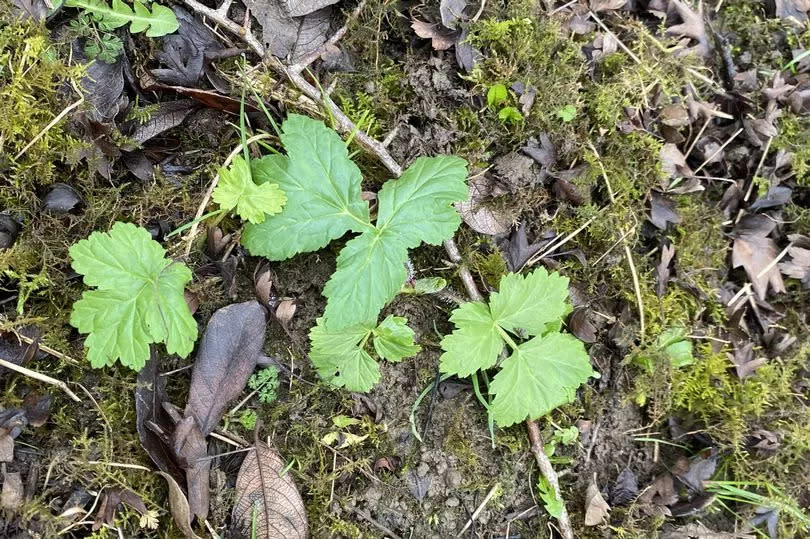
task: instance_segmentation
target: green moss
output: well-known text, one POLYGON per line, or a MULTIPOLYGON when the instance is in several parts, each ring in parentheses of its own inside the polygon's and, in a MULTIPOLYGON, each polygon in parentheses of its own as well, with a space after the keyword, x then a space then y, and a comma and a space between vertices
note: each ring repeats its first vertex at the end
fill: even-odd
POLYGON ((798 116, 792 113, 787 113, 779 119, 779 132, 772 142, 772 149, 781 150, 794 154, 791 169, 795 176, 795 180, 799 186, 810 187, 810 118, 798 116))

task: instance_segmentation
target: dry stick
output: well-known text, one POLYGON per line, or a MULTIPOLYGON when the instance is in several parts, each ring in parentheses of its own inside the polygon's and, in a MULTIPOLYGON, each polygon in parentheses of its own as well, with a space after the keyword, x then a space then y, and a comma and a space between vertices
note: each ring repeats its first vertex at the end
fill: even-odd
POLYGON ((474 301, 481 301, 484 299, 479 291, 472 275, 466 264, 462 263, 462 258, 454 239, 449 239, 444 242, 444 246, 450 260, 457 265, 459 273, 468 295, 474 301))
POLYGON ((68 387, 66 383, 62 381, 18 365, 5 359, 0 358, 0 366, 48 384, 58 387, 76 402, 82 402, 80 398, 68 387))
MULTIPOLYGON (((64 361, 77 365, 80 363, 71 357, 56 350, 40 342, 39 341, 38 346, 39 350, 64 361)), ((27 344, 32 345, 36 340, 25 336, 18 332, 15 332, 16 337, 27 344)))
POLYGON ((456 537, 462 537, 466 531, 478 517, 481 512, 484 508, 494 496, 500 487, 500 483, 496 483, 490 490, 484 499, 478 507, 473 513, 461 531, 456 537))
POLYGON ((737 131, 714 152, 708 157, 704 161, 694 172, 695 175, 706 166, 716 156, 723 151, 725 147, 733 141, 743 130, 743 128, 739 128, 737 131))
MULTIPOLYGON (((562 502, 558 478, 548 457, 544 451, 544 446, 537 423, 533 420, 528 420, 526 424, 531 445, 531 451, 543 476, 548 480, 552 487, 557 498, 562 502)), ((574 535, 571 526, 568 514, 564 504, 561 502, 562 510, 557 518, 562 535, 566 539, 574 539, 574 535)))
POLYGON ((14 156, 13 160, 16 161, 21 157, 44 135, 74 109, 84 103, 84 98, 83 96, 67 107, 42 129, 18 154, 14 156))
POLYGON ((289 67, 284 65, 276 58, 271 55, 267 55, 264 47, 250 32, 213 9, 206 6, 195 0, 183 0, 186 5, 214 21, 233 34, 239 37, 275 71, 279 74, 289 79, 302 93, 313 101, 323 103, 327 108, 329 113, 336 123, 338 130, 345 134, 353 134, 355 141, 368 151, 377 156, 386 168, 397 178, 401 175, 402 170, 384 146, 359 129, 328 96, 306 80, 300 73, 296 73, 289 67))
MULTIPOLYGON (((637 272, 631 250, 628 243, 625 239, 624 244, 625 254, 631 274, 638 306, 640 327, 640 337, 643 342, 645 335, 645 321, 644 306, 637 272)), ((588 143, 591 150, 596 157, 607 187, 611 203, 615 203, 616 199, 605 168, 602 162, 601 157, 593 144, 589 139, 588 143)), ((620 233, 624 234, 624 228, 620 227, 620 233)))
MULTIPOLYGON (((788 251, 793 247, 793 243, 791 242, 772 260, 757 274, 755 279, 759 279, 775 267, 778 262, 787 255, 788 251)), ((747 282, 731 299, 727 304, 728 307, 733 306, 739 299, 743 295, 750 295, 752 284, 747 282)))

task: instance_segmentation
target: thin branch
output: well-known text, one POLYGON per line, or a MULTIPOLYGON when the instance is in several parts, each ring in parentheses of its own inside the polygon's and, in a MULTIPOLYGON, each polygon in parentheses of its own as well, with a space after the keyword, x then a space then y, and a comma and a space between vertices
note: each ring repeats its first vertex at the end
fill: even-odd
POLYGON ((10 361, 0 358, 0 366, 24 375, 28 377, 60 388, 64 392, 73 400, 77 402, 82 402, 80 398, 68 387, 66 383, 62 381, 18 365, 10 361))
POLYGON ((531 445, 531 450, 540 471, 552 486, 562 508, 558 520, 560 531, 565 539, 574 539, 574 535, 571 526, 569 517, 560 493, 559 481, 552 465, 548 457, 544 451, 544 445, 536 421, 527 419, 526 424, 531 445))
POLYGON ((33 138, 18 154, 14 156, 13 160, 16 161, 21 157, 44 135, 74 109, 79 106, 85 101, 84 96, 82 96, 76 101, 64 109, 35 136, 33 138))
POLYGON ((500 483, 496 483, 490 490, 484 499, 478 507, 473 513, 461 531, 456 537, 462 537, 468 529, 478 517, 481 512, 494 496, 497 492, 500 487, 500 483))
POLYGON ((449 239, 444 242, 444 246, 450 260, 454 263, 458 265, 459 275, 471 300, 476 301, 483 301, 483 297, 479 291, 472 275, 468 267, 462 262, 462 258, 454 239, 449 239))
POLYGON ((208 7, 195 0, 182 0, 188 7, 212 20, 234 35, 240 38, 276 72, 290 80, 296 88, 313 101, 325 105, 329 113, 336 123, 337 130, 347 135, 352 134, 359 145, 376 156, 391 173, 396 177, 401 176, 402 169, 381 143, 375 140, 359 129, 332 100, 315 86, 310 83, 299 73, 294 72, 290 66, 286 66, 273 56, 269 54, 253 34, 240 25, 223 16, 216 10, 208 7))
POLYGON ((344 37, 348 30, 349 25, 354 19, 358 18, 360 13, 365 8, 366 0, 361 0, 348 17, 344 25, 333 34, 323 45, 288 68, 292 72, 300 74, 302 72, 326 52, 329 48, 333 46, 344 37))

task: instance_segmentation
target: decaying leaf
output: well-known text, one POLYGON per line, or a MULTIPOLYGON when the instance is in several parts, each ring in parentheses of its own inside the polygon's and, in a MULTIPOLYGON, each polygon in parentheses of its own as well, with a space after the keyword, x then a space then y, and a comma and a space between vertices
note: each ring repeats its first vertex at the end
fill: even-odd
POLYGON ((768 237, 776 225, 771 219, 761 215, 750 215, 745 217, 740 221, 735 229, 735 237, 732 253, 732 267, 743 267, 748 275, 754 290, 760 300, 765 300, 769 287, 775 293, 782 293, 786 291, 779 269, 773 262, 778 250, 775 241, 768 237))
POLYGON ((805 22, 808 18, 808 11, 810 11, 810 0, 773 0, 773 5, 775 9, 775 15, 780 18, 793 18, 799 22, 805 22))
POLYGON ((625 468, 618 476, 611 490, 610 495, 611 503, 615 506, 621 506, 626 505, 633 501, 638 494, 639 489, 637 480, 635 475, 630 468, 625 468))
POLYGON ((335 2, 300 0, 250 0, 246 4, 262 28, 262 41, 266 48, 274 55, 281 58, 289 58, 294 62, 318 50, 326 41, 331 19, 332 8, 327 5, 335 2), (302 15, 295 15, 307 11, 312 7, 322 3, 328 6, 302 15))
POLYGON ((171 476, 164 472, 156 472, 166 480, 169 488, 169 503, 172 516, 175 523, 187 539, 201 539, 193 530, 191 526, 191 516, 192 516, 187 498, 178 484, 171 476))
POLYGON ((716 532, 708 528, 701 523, 691 523, 663 533, 659 539, 754 539, 755 535, 744 533, 736 533, 716 532))
POLYGON ((158 104, 156 110, 150 114, 149 119, 142 123, 135 120, 121 125, 121 129, 134 144, 129 143, 121 145, 122 149, 129 151, 133 150, 139 145, 170 129, 179 126, 192 111, 196 110, 200 106, 193 100, 178 100, 158 104))
POLYGON ((670 265, 675 253, 675 246, 671 243, 667 243, 661 246, 661 256, 659 264, 656 267, 656 294, 660 299, 663 295, 671 274, 670 265))
POLYGON ((734 364, 736 373, 739 379, 743 380, 754 374, 755 370, 767 362, 767 357, 762 357, 754 358, 754 351, 755 343, 751 342, 747 342, 744 344, 735 346, 734 352, 728 354, 730 361, 734 364))
POLYGON ((692 172, 686 161, 684 156, 675 144, 667 143, 662 146, 659 155, 663 171, 667 173, 668 177, 672 178, 685 177, 692 177, 692 172))
POLYGON ((469 196, 467 200, 457 203, 456 207, 463 220, 474 230, 482 234, 493 235, 505 234, 511 226, 512 220, 508 215, 499 208, 494 208, 492 204, 488 204, 490 197, 504 194, 504 190, 488 177, 482 176, 468 181, 469 196))
POLYGON ((597 12, 617 10, 624 6, 627 2, 627 0, 589 0, 590 10, 597 12))
POLYGON ((569 320, 569 330, 582 341, 586 343, 593 343, 597 340, 595 328, 588 318, 589 309, 585 307, 581 307, 574 310, 569 320))
POLYGON ((590 483, 587 489, 585 497, 585 526, 595 526, 600 524, 605 520, 609 513, 610 507, 604 499, 599 490, 595 480, 590 483))
POLYGON ((543 238, 539 241, 529 244, 528 242, 525 221, 521 223, 508 239, 501 242, 500 246, 505 256, 508 269, 513 272, 518 272, 531 258, 535 254, 553 239, 553 235, 549 238, 543 238))
POLYGON ((458 26, 458 22, 464 18, 464 11, 467 5, 467 0, 441 0, 439 8, 443 26, 450 29, 455 30, 458 26))
POLYGON ((233 512, 233 527, 240 533, 247 537, 251 537, 251 530, 255 529, 255 538, 265 538, 306 539, 308 535, 308 526, 304 504, 290 474, 285 472, 285 464, 277 452, 264 443, 257 440, 253 450, 247 453, 239 472, 236 483, 236 495, 233 512))
POLYGON ((185 470, 187 489, 187 500, 192 515, 196 515, 199 520, 204 520, 207 516, 209 508, 210 492, 209 482, 211 460, 207 458, 207 442, 197 423, 196 419, 192 416, 187 416, 178 422, 171 437, 171 446, 181 468, 185 470))
POLYGON ((431 44, 434 50, 440 51, 449 49, 454 46, 457 36, 457 32, 446 28, 440 24, 430 23, 418 20, 414 20, 411 25, 412 28, 418 37, 425 39, 431 39, 431 44))
POLYGON ((96 513, 92 529, 96 531, 101 528, 103 524, 113 525, 116 513, 121 503, 125 504, 133 509, 142 516, 146 515, 148 511, 146 506, 142 499, 136 494, 130 490, 118 487, 105 489, 103 497, 96 513))
POLYGON ((695 46, 687 48, 686 51, 704 57, 710 55, 711 49, 710 41, 707 34, 703 16, 702 5, 697 12, 693 11, 689 6, 681 0, 671 0, 670 4, 675 10, 682 21, 680 24, 673 25, 666 30, 666 34, 688 38, 698 42, 695 46))
POLYGON ((266 311, 256 300, 222 307, 212 316, 200 343, 193 373, 185 415, 194 417, 203 435, 207 436, 219 422, 226 407, 234 399, 243 391, 261 356, 265 338, 266 320, 266 311))
POLYGON ((174 427, 170 418, 161 405, 168 400, 165 388, 166 379, 159 374, 159 356, 152 349, 151 358, 138 374, 135 393, 136 425, 140 443, 158 469, 169 474, 177 481, 185 486, 184 472, 179 468, 169 444, 169 437, 174 427))
POLYGON ((0 494, 0 507, 13 510, 17 509, 22 505, 24 498, 24 489, 21 474, 18 472, 6 472, 4 475, 2 491, 0 494))
POLYGON ((678 213, 676 207, 675 202, 668 198, 653 191, 651 197, 651 212, 650 221, 659 229, 664 230, 669 223, 677 224, 681 222, 681 217, 678 213))
POLYGON ((794 246, 788 249, 788 253, 790 260, 779 264, 779 268, 783 274, 788 277, 800 280, 804 288, 810 288, 810 249, 794 246))

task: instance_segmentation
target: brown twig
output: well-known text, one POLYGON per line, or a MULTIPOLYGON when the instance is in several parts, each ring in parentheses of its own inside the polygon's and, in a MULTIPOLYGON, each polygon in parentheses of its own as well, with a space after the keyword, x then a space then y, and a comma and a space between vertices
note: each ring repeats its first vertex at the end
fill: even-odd
POLYGON ((18 365, 10 361, 0 358, 0 366, 1 366, 33 379, 58 387, 64 392, 73 400, 77 402, 82 402, 80 398, 68 387, 66 383, 62 381, 18 365))
POLYGON ((565 539, 573 539, 574 535, 571 526, 569 517, 560 493, 559 481, 552 465, 548 457, 544 451, 544 445, 536 421, 527 419, 526 424, 531 445, 531 451, 542 474, 552 486, 561 506, 561 511, 558 520, 560 531, 565 539))
POLYGON ((450 260, 457 265, 459 271, 459 275, 471 300, 476 301, 481 301, 484 299, 478 289, 474 279, 468 267, 462 262, 462 258, 454 239, 449 239, 444 242, 444 246, 450 260))
POLYGON ((293 70, 293 66, 287 66, 273 56, 266 53, 264 46, 253 35, 242 26, 232 21, 217 10, 210 8, 195 0, 183 0, 188 7, 212 20, 234 35, 240 38, 258 55, 263 58, 269 67, 292 82, 295 87, 310 99, 324 105, 335 122, 337 130, 345 134, 353 134, 355 141, 372 154, 376 155, 385 167, 397 178, 401 175, 402 169, 381 143, 375 140, 359 129, 332 100, 328 95, 306 80, 300 73, 293 70))

